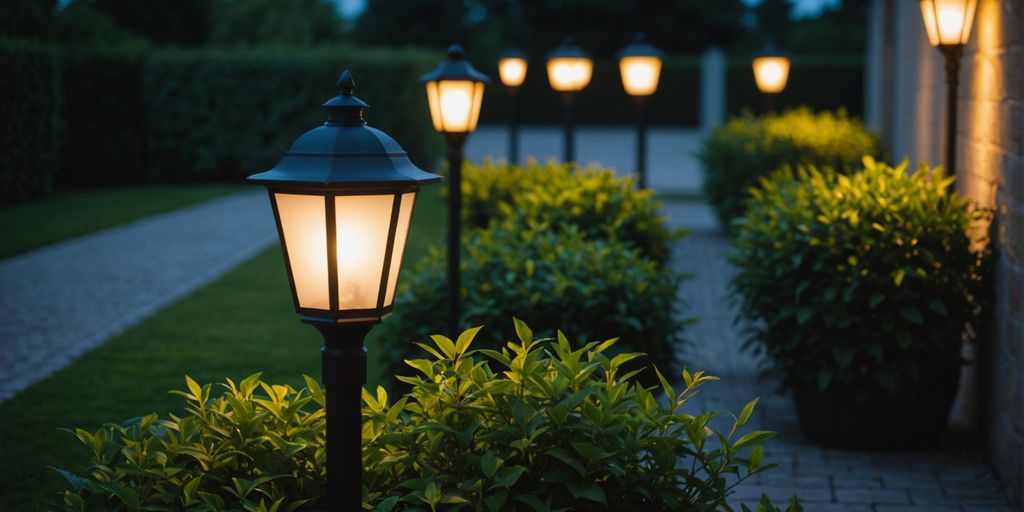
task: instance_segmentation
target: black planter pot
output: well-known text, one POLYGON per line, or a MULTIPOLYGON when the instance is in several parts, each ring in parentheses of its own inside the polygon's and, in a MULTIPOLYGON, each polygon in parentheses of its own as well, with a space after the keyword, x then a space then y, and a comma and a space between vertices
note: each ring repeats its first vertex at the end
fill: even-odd
POLYGON ((946 427, 949 413, 957 391, 960 374, 960 361, 956 359, 925 361, 920 366, 920 379, 915 383, 905 383, 896 395, 870 395, 859 402, 855 393, 842 390, 820 391, 816 388, 799 388, 792 391, 799 423, 804 435, 826 447, 849 449, 917 448, 935 446, 939 443, 946 427))

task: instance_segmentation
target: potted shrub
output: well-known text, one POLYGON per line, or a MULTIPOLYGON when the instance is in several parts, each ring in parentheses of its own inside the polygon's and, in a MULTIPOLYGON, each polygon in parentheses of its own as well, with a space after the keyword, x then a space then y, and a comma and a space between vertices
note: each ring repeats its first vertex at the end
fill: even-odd
POLYGON ((935 443, 943 431, 959 379, 961 346, 979 319, 984 291, 988 253, 966 235, 985 215, 948 190, 953 178, 944 178, 939 169, 922 168, 908 175, 906 162, 894 168, 865 157, 863 171, 846 176, 829 169, 782 170, 761 181, 760 188, 752 191, 745 219, 738 220, 732 260, 739 272, 732 281, 732 291, 749 326, 747 346, 766 355, 766 371, 780 379, 783 386, 792 390, 801 427, 806 435, 828 445, 840 447, 880 447, 935 443))
POLYGON ((704 140, 698 155, 705 172, 704 191, 724 227, 728 227, 733 219, 742 215, 748 188, 756 185, 761 177, 785 165, 803 165, 830 166, 842 172, 854 171, 863 155, 879 155, 881 151, 878 139, 859 120, 849 117, 845 110, 814 112, 805 106, 777 114, 772 114, 756 117, 749 113, 731 119, 725 124, 712 131, 704 140))

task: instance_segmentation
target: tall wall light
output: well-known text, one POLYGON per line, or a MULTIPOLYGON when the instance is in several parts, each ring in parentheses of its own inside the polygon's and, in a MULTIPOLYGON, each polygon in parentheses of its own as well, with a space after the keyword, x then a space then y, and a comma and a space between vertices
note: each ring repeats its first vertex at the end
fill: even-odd
POLYGON ((435 70, 422 76, 421 80, 425 82, 429 108, 435 130, 446 137, 449 169, 448 253, 448 298, 449 302, 448 321, 450 336, 456 336, 459 331, 461 283, 460 275, 461 209, 462 200, 461 181, 464 144, 469 134, 475 131, 479 117, 485 85, 490 78, 475 69, 465 58, 463 48, 453 44, 448 50, 448 59, 440 63, 435 70))
POLYGON ((957 119, 957 97, 959 65, 963 49, 969 40, 977 7, 977 0, 920 0, 920 6, 925 27, 930 44, 940 50, 945 58, 946 81, 947 85, 946 168, 949 175, 957 175, 955 170, 957 119))
POLYGON ((574 95, 585 88, 590 82, 593 71, 593 62, 589 55, 573 41, 572 37, 567 37, 562 45, 550 52, 547 57, 547 71, 549 82, 552 88, 562 94, 564 137, 564 161, 569 162, 575 161, 575 148, 573 111, 574 95))
POLYGON ((528 65, 527 56, 521 51, 515 48, 510 48, 500 56, 498 66, 500 79, 503 85, 507 88, 508 94, 509 152, 509 162, 513 164, 518 163, 519 146, 518 141, 518 113, 519 93, 526 76, 528 65))
POLYGON ((619 53, 619 61, 620 75, 625 92, 633 99, 636 112, 637 147, 636 164, 636 171, 639 176, 639 188, 647 188, 646 153, 646 108, 647 98, 656 92, 659 82, 662 65, 662 54, 658 49, 647 43, 643 34, 638 34, 633 42, 619 53))

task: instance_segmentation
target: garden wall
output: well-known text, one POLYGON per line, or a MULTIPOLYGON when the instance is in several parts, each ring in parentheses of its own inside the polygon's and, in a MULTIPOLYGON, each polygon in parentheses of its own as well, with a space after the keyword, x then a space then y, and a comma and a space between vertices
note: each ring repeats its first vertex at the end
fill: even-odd
MULTIPOLYGON (((1024 0, 980 0, 972 37, 962 56, 958 97, 957 166, 959 190, 983 206, 995 209, 994 235, 998 260, 994 278, 995 300, 989 332, 979 350, 979 391, 975 405, 979 412, 981 437, 991 463, 1017 506, 1024 505, 1024 31, 1024 0)), ((872 7, 870 73, 874 78, 869 93, 871 117, 867 120, 883 131, 895 156, 940 163, 944 157, 945 76, 943 59, 938 51, 928 45, 917 3, 892 0, 874 0, 872 7)))

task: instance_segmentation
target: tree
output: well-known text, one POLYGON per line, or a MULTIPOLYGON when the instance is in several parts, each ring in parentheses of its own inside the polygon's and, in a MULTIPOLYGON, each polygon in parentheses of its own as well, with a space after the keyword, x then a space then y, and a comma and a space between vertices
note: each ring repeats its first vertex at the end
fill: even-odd
POLYGON ((208 40, 211 29, 213 12, 220 0, 76 0, 86 3, 99 12, 109 15, 119 26, 132 33, 150 40, 158 44, 170 44, 186 46, 196 46, 205 44, 208 40))
POLYGON ((298 46, 308 46, 339 41, 343 34, 343 23, 333 2, 329 0, 227 0, 219 5, 213 21, 213 28, 210 40, 213 44, 236 45, 279 44, 298 46))

